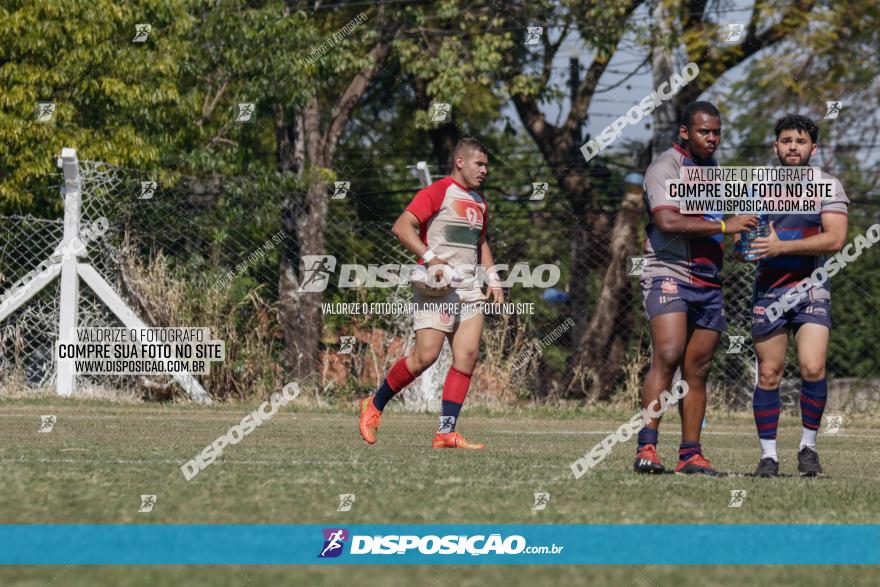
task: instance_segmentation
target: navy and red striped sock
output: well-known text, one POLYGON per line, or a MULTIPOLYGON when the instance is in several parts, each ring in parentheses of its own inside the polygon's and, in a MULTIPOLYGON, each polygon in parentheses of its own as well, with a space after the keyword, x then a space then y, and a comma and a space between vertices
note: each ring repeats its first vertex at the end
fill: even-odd
POLYGON ((780 400, 778 387, 771 390, 764 389, 756 386, 753 397, 753 414, 762 451, 762 459, 769 458, 778 461, 776 450, 776 442, 780 410, 780 400))
POLYGON ((760 439, 776 439, 777 435, 780 410, 779 388, 768 390, 756 386, 754 390, 753 401, 753 413, 756 424, 758 435, 760 439))
POLYGON ((377 391, 372 400, 375 408, 382 411, 387 403, 401 390, 416 378, 409 370, 406 365, 406 359, 405 357, 398 360, 390 369, 383 383, 377 391))
POLYGON ((827 380, 824 378, 817 381, 810 381, 802 380, 800 399, 803 431, 800 446, 808 446, 815 449, 816 443, 816 435, 820 425, 827 398, 827 380))

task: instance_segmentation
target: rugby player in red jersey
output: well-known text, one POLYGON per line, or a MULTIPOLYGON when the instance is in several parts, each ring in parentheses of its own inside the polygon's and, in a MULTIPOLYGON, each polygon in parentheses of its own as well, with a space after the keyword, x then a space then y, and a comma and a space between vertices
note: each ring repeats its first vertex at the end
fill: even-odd
POLYGON ((475 138, 463 138, 453 150, 453 169, 450 175, 419 191, 395 223, 391 231, 408 250, 418 257, 426 268, 422 275, 423 281, 413 280, 415 345, 411 353, 394 364, 376 394, 361 401, 359 431, 368 444, 375 444, 384 407, 393 397, 435 362, 441 351, 444 340, 448 339, 452 350, 453 362, 444 383, 439 426, 432 443, 433 448, 483 449, 484 444, 466 441, 456 429, 461 408, 467 394, 478 357, 483 323, 482 302, 489 298, 500 303, 504 296, 497 275, 489 275, 488 293, 482 294, 480 277, 486 273, 477 267, 492 268, 493 260, 487 237, 488 204, 483 195, 477 191, 488 173, 487 149, 475 138))

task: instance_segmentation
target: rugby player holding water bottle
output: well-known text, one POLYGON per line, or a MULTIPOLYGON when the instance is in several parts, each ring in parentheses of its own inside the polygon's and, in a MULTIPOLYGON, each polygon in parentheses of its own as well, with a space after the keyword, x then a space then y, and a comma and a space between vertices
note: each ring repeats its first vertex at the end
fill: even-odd
MULTIPOLYGON (((769 320, 765 310, 825 263, 824 255, 834 254, 841 249, 846 239, 848 222, 847 209, 849 201, 839 180, 822 171, 821 180, 833 180, 833 198, 823 200, 818 214, 768 214, 769 236, 754 239, 748 248, 753 259, 758 262, 752 307, 752 332, 758 363, 758 380, 754 390, 753 411, 761 448, 761 458, 755 474, 761 477, 778 476, 779 465, 776 444, 780 407, 779 390, 788 346, 789 332, 794 333, 802 380, 800 398, 802 434, 797 455, 799 473, 803 476, 815 476, 823 474, 816 447, 816 438, 827 397, 825 369, 831 323, 829 286, 827 282, 813 287, 795 305, 776 320, 769 320)), ((782 166, 808 166, 817 149, 818 127, 811 119, 789 113, 776 123, 773 147, 782 166)))

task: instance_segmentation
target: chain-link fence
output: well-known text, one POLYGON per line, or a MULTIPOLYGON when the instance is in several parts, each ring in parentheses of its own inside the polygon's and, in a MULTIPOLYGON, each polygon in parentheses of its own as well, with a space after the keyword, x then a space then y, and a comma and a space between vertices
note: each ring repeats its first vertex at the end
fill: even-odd
MULTIPOLYGON (((226 341, 227 358, 201 381, 215 398, 263 396, 285 383, 284 347, 278 298, 281 255, 290 237, 281 233, 280 200, 291 195, 271 177, 234 182, 217 178, 179 179, 166 186, 160 181, 148 199, 143 182, 156 179, 100 163, 82 162, 82 224, 108 218, 109 230, 89 246, 85 261, 91 264, 150 326, 209 326, 214 337, 226 341)), ((490 237, 496 263, 559 266, 562 279, 552 289, 512 287, 506 301, 518 304, 513 314, 489 315, 484 331, 481 358, 472 392, 484 402, 510 404, 517 401, 550 398, 616 397, 635 401, 650 360, 651 348, 636 275, 614 285, 613 296, 625 301, 615 315, 614 332, 624 351, 615 357, 583 335, 607 279, 607 265, 641 254, 645 211, 639 214, 638 242, 629 242, 627 256, 606 247, 587 262, 576 262, 574 242, 586 227, 588 217, 546 203, 497 201, 490 210, 490 237), (588 394, 589 379, 576 372, 578 351, 601 362, 613 361, 613 376, 602 393, 588 394), (552 342, 539 342, 555 330, 552 342)), ((320 298, 325 303, 316 390, 325 397, 352 397, 378 385, 391 364, 413 345, 411 317, 400 313, 333 312, 333 303, 410 302, 410 287, 338 288, 333 279, 320 298)), ((849 389, 871 388, 878 360, 871 342, 880 330, 875 318, 880 281, 869 268, 876 267, 877 252, 872 250, 833 279, 834 323, 828 361, 828 378, 849 389)), ((58 285, 56 280, 0 324, 0 385, 49 386, 54 382, 54 344, 58 330, 58 285)), ((710 394, 728 406, 746 406, 755 382, 756 363, 750 336, 750 306, 754 268, 727 259, 724 271, 728 332, 722 336, 710 378, 710 394)), ((324 248, 342 264, 380 265, 415 262, 389 231, 401 206, 359 201, 355 195, 329 202, 324 248)), ((62 221, 19 216, 0 216, 0 297, 8 295, 22 276, 48 258, 62 239, 62 221)), ((80 377, 79 387, 98 386, 137 391, 143 396, 168 397, 178 392, 168 377, 80 377)), ((405 401, 418 408, 429 408, 437 398, 450 357, 447 349, 436 367, 408 390, 405 401)), ((101 302, 83 285, 79 308, 79 326, 120 325, 101 302)), ((799 386, 797 359, 791 349, 783 381, 783 400, 793 406, 799 386)), ((877 221, 877 209, 852 206, 850 220, 852 237, 877 221)), ((620 198, 612 194, 603 214, 613 221, 620 198)), ((302 193, 294 190, 293 206, 304 206, 302 193)))
MULTIPOLYGON (((222 339, 230 341, 225 362, 200 379, 215 397, 261 395, 280 388, 285 376, 272 358, 277 350, 273 292, 277 283, 277 262, 267 260, 276 242, 258 240, 262 233, 269 234, 256 215, 245 217, 255 232, 240 230, 219 234, 204 219, 207 210, 220 199, 216 178, 194 182, 179 181, 164 192, 139 171, 122 169, 98 162, 81 161, 81 228, 92 226, 100 219, 107 219, 107 231, 88 242, 82 262, 90 264, 149 326, 207 326, 222 339), (262 263, 252 263, 233 285, 212 294, 209 286, 219 280, 224 269, 260 250, 262 263)), ((54 346, 59 330, 59 280, 55 279, 0 323, 0 384, 5 388, 52 387, 56 376, 54 346)), ((0 221, 0 301, 9 301, 42 263, 49 260, 61 244, 64 228, 62 219, 41 219, 28 216, 1 216, 0 221)), ((137 393, 143 396, 165 399, 181 392, 169 377, 77 375, 77 387, 82 390, 137 393)), ((78 327, 123 326, 105 304, 81 282, 77 321, 78 327)), ((63 197, 62 184, 51 188, 63 197)))
MULTIPOLYGON (((572 387, 571 363, 579 342, 601 357, 604 348, 590 349, 590 341, 580 339, 576 329, 567 330, 548 346, 539 341, 570 319, 587 323, 595 306, 591 300, 581 308, 572 303, 570 291, 576 280, 586 280, 593 298, 601 287, 606 261, 596 263, 601 269, 588 274, 573 272, 571 258, 573 223, 579 220, 567 213, 551 221, 545 213, 525 209, 517 214, 490 214, 491 239, 496 263, 528 263, 532 268, 544 262, 559 265, 563 279, 551 290, 514 287, 508 294, 508 302, 531 303, 529 310, 509 316, 487 317, 476 390, 488 399, 514 399, 557 395, 578 397, 582 391, 572 387), (524 368, 518 366, 519 358, 526 359, 524 368), (539 248, 540 256, 528 254, 539 248), (540 230, 523 229, 540 225, 540 230), (540 346, 541 352, 529 351, 540 346)), ((877 328, 863 323, 861 309, 853 312, 853 300, 872 301, 880 297, 877 280, 868 269, 877 257, 864 257, 835 277, 832 288, 835 323, 827 362, 828 378, 836 380, 842 397, 866 392, 877 395, 880 362, 868 341, 877 328)), ((729 237, 724 269, 724 294, 728 331, 721 336, 708 385, 716 402, 732 407, 747 407, 757 378, 757 363, 751 336, 751 307, 755 266, 734 261, 729 237)), ((614 327, 625 331, 627 350, 612 389, 597 395, 604 398, 625 394, 627 401, 635 401, 651 359, 649 328, 643 309, 638 274, 631 276, 616 295, 628 298, 626 326, 614 327)), ((328 225, 327 253, 346 255, 347 245, 355 238, 382 244, 373 256, 356 259, 362 264, 413 263, 412 259, 388 232, 394 217, 376 221, 366 221, 353 226, 328 225)), ((800 376, 795 345, 790 343, 781 389, 784 406, 796 406, 800 388, 800 376)), ((850 215, 850 236, 862 233, 879 219, 876 208, 854 208, 850 215)), ((332 300, 367 300, 356 291, 336 291, 330 286, 325 297, 332 300)), ((325 323, 334 332, 353 332, 339 319, 325 323)), ((641 224, 639 231, 640 241, 632 245, 633 257, 642 254, 645 233, 641 224)), ((361 350, 364 355, 373 352, 368 345, 361 350)), ((408 289, 394 295, 406 297, 408 289)), ((632 263, 628 255, 628 273, 632 263)))

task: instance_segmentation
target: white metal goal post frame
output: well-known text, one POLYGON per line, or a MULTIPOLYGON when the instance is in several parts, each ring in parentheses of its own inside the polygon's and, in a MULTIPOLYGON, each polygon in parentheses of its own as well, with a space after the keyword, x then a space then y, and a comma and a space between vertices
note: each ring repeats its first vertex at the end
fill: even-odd
MULTIPOLYGON (((148 327, 93 267, 87 263, 80 262, 79 257, 84 255, 88 243, 80 238, 81 179, 76 151, 72 148, 64 148, 58 163, 64 174, 64 225, 62 242, 54 250, 66 252, 59 261, 56 254, 38 266, 45 269, 17 288, 6 295, 7 302, 0 308, 0 321, 4 320, 60 275, 58 341, 76 342, 77 313, 79 302, 79 278, 84 282, 126 327, 136 329, 148 327), (84 246, 72 247, 74 241, 80 242, 84 246)), ((56 359, 56 390, 59 396, 71 396, 76 389, 75 361, 56 359)), ((189 372, 178 372, 171 375, 194 401, 207 404, 212 401, 208 393, 189 372)))

